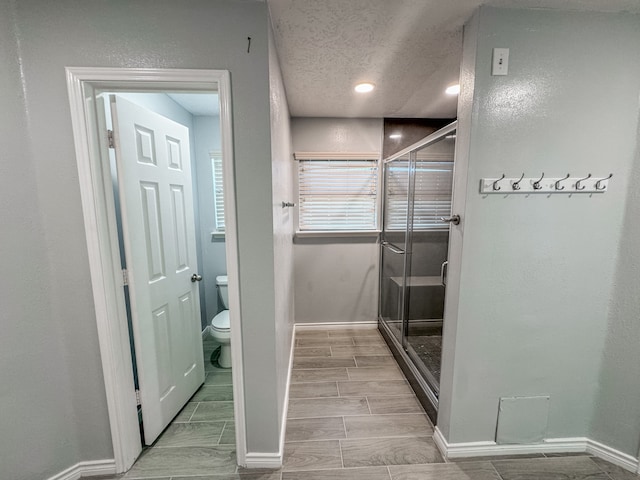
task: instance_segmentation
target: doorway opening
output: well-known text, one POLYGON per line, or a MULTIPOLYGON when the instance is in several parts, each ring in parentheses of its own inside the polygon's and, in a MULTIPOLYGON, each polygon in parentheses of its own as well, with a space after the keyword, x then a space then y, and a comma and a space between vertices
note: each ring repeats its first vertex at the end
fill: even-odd
POLYGON ((214 405, 229 417, 226 441, 235 448, 237 463, 244 464, 245 450, 237 240, 232 145, 229 73, 217 70, 184 70, 67 68, 67 77, 100 345, 117 474, 129 469, 141 452, 142 443, 151 444, 175 417, 178 422, 196 415, 199 406, 188 400, 208 401, 211 397, 209 390, 228 390, 223 403, 214 405), (226 307, 230 333, 230 366, 210 363, 217 345, 209 337, 211 320, 226 307), (216 284, 226 283, 227 305, 223 306, 216 284), (140 438, 140 410, 137 404, 141 402, 143 442, 140 438), (208 386, 205 376, 213 378, 208 386))

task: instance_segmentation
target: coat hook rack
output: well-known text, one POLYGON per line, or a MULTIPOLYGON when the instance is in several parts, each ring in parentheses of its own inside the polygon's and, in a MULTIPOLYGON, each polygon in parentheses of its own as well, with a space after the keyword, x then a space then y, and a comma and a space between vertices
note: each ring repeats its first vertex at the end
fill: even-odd
POLYGON ((522 173, 522 176, 516 181, 512 183, 512 189, 516 191, 521 189, 520 184, 524 177, 524 173, 522 173))
POLYGON ((599 191, 605 190, 606 186, 602 186, 601 183, 612 178, 613 174, 614 173, 610 173, 608 177, 598 180, 595 184, 595 189, 599 191))
POLYGON ((541 183, 540 183, 544 178, 545 175, 543 171, 541 178, 534 182, 532 186, 534 190, 541 190, 542 188, 541 183))
POLYGON ((582 191, 585 190, 586 186, 580 184, 582 182, 589 179, 592 176, 590 172, 587 176, 579 180, 577 180, 575 186, 576 190, 582 191))
POLYGON ((555 189, 559 191, 564 190, 565 188, 564 186, 560 187, 559 183, 570 178, 570 174, 568 173, 565 178, 560 179, 555 182, 555 189))
POLYGON ((493 182, 493 189, 494 191, 498 191, 501 190, 501 187, 497 185, 501 180, 505 178, 505 174, 503 173, 501 177, 493 182))
POLYGON ((508 177, 503 173, 500 177, 486 178, 481 179, 480 186, 480 193, 485 194, 500 194, 504 195, 517 194, 585 194, 604 193, 608 190, 609 182, 613 175, 613 173, 606 177, 593 176, 590 172, 587 176, 582 177, 578 176, 571 177, 571 174, 567 173, 565 177, 547 177, 543 171, 540 176, 526 177, 524 173, 519 177, 508 177), (504 185, 508 185, 512 188, 503 189, 501 182, 505 181, 504 185))

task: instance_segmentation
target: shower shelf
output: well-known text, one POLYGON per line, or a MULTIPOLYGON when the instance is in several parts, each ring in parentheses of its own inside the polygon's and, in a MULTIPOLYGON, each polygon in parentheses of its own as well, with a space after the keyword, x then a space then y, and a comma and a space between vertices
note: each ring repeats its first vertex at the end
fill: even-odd
MULTIPOLYGON (((419 287, 438 286, 442 286, 442 280, 440 276, 411 276, 407 278, 407 287, 419 287)), ((393 281, 398 287, 402 287, 403 277, 397 276, 395 277, 390 277, 391 281, 393 281)))

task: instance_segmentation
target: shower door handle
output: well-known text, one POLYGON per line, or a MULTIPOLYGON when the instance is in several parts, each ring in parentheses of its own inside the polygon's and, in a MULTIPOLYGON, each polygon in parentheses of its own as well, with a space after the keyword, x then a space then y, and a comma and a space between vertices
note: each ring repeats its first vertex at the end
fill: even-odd
POLYGON ((397 247, 391 243, 386 241, 382 241, 381 244, 382 246, 387 248, 390 250, 394 253, 399 254, 405 254, 405 251, 397 247))
POLYGON ((460 223, 460 219, 461 220, 459 215, 453 215, 449 217, 442 217, 439 219, 443 222, 445 222, 450 223, 454 225, 458 225, 460 223))
POLYGON ((448 266, 448 261, 446 261, 442 263, 441 268, 441 282, 443 286, 446 286, 446 281, 448 266))

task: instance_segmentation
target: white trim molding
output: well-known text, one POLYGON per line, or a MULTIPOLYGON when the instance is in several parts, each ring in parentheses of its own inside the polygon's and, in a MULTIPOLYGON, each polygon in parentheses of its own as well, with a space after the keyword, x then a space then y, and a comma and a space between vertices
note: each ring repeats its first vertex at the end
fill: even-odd
POLYGON ((298 161, 303 160, 378 160, 380 156, 380 152, 294 152, 294 159, 298 161))
POLYGON ((111 459, 106 460, 88 461, 80 462, 53 476, 46 480, 76 480, 85 477, 111 475, 116 473, 116 465, 115 460, 111 459))
POLYGON ((545 439, 542 443, 530 444, 498 444, 493 441, 485 441, 461 443, 448 443, 439 428, 435 427, 433 439, 444 458, 455 460, 456 458, 535 454, 540 453, 577 453, 584 452, 602 459, 635 473, 639 466, 639 459, 585 437, 561 438, 545 439))
POLYGON ((373 321, 351 322, 331 322, 309 323, 295 323, 295 331, 315 330, 324 329, 364 329, 366 330, 377 329, 378 322, 375 320, 373 321))
POLYGON ((246 452, 245 457, 245 467, 249 469, 263 468, 272 469, 277 469, 282 467, 283 458, 281 452, 273 453, 246 452))
POLYGON ((66 67, 66 74, 86 236, 98 334, 114 453, 115 473, 120 473, 130 469, 141 451, 141 447, 125 306, 122 285, 114 199, 108 162, 103 161, 101 142, 106 134, 98 128, 96 92, 107 91, 156 90, 217 91, 220 105, 221 140, 224 170, 225 209, 228 215, 226 229, 226 259, 229 278, 230 324, 231 333, 234 410, 236 429, 236 455, 239 463, 243 464, 246 451, 245 409, 242 352, 241 310, 240 306, 237 225, 236 217, 230 74, 225 70, 66 67))

